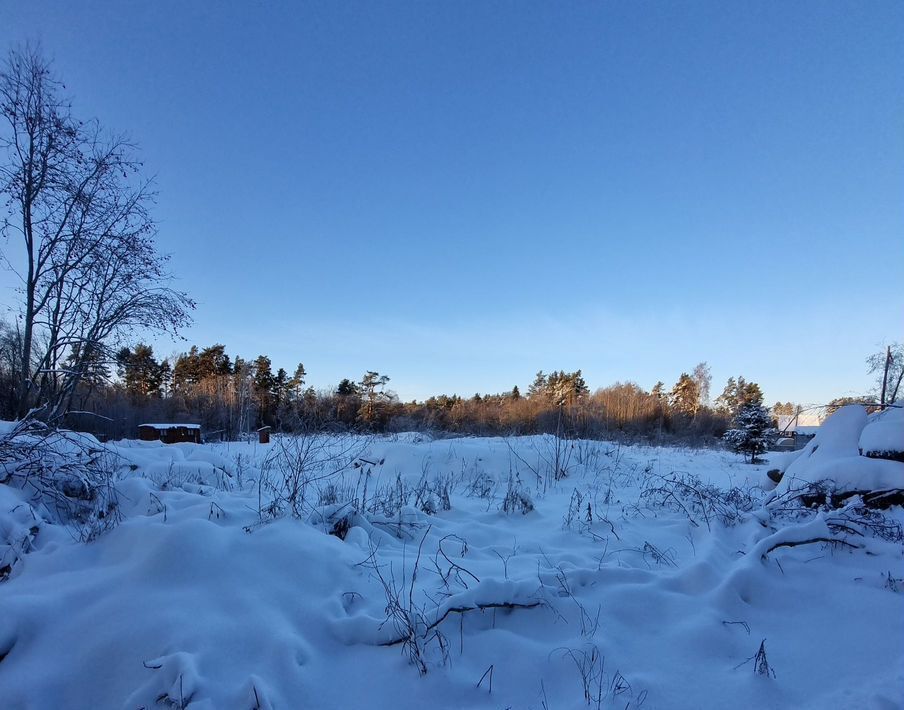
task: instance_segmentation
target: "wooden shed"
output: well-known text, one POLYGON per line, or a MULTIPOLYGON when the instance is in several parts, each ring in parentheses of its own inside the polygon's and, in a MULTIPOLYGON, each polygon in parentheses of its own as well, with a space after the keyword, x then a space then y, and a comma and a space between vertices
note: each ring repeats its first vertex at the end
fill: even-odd
POLYGON ((271 426, 264 426, 257 430, 259 437, 259 444, 268 444, 270 441, 270 436, 271 426))
POLYGON ((139 439, 145 441, 161 441, 167 444, 184 442, 201 443, 201 424, 183 423, 157 423, 153 424, 139 424, 139 439))

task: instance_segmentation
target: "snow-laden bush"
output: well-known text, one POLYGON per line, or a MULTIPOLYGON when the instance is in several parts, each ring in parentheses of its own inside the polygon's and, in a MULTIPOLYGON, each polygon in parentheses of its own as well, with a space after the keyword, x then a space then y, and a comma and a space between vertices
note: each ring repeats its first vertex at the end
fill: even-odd
POLYGON ((0 483, 20 490, 37 515, 53 523, 68 525, 78 539, 86 541, 93 539, 119 522, 118 498, 115 483, 116 473, 122 462, 117 453, 90 435, 54 429, 38 421, 26 420, 15 425, 0 438, 0 483))

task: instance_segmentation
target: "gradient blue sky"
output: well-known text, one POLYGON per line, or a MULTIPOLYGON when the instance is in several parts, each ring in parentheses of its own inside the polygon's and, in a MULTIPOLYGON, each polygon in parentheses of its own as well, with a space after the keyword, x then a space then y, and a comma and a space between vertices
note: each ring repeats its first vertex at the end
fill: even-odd
MULTIPOLYGON (((233 355, 270 354, 276 367, 305 362, 313 386, 324 387, 376 368, 405 400, 441 392, 499 391, 528 384, 537 370, 582 368, 591 388, 630 379, 649 389, 659 378, 669 384, 701 359, 711 363, 716 393, 730 374, 760 381, 769 400, 818 402, 867 388, 864 357, 887 341, 904 339, 904 7, 902 2, 445 2, 164 2, 0 0, 0 49, 28 39, 40 41, 75 98, 76 111, 133 134, 159 190, 160 241, 180 282, 200 302, 189 343, 224 343, 233 355)), ((186 344, 157 342, 164 355, 186 344)))

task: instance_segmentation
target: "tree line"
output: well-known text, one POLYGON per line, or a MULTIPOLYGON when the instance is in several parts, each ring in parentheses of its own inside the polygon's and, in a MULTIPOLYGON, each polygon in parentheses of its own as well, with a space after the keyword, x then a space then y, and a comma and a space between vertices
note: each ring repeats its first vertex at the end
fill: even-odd
MULTIPOLYGON (((650 391, 632 382, 620 382, 591 392, 581 371, 538 372, 523 394, 517 385, 501 393, 472 395, 442 394, 419 401, 402 402, 388 386, 391 378, 374 370, 342 380, 330 389, 316 389, 307 382, 308 372, 301 362, 291 372, 274 366, 266 354, 250 359, 230 355, 223 344, 196 347, 170 358, 157 358, 151 346, 143 343, 120 348, 110 361, 99 361, 73 392, 73 411, 67 416, 67 425, 112 437, 133 437, 139 423, 158 420, 201 423, 207 438, 237 439, 265 425, 283 432, 337 429, 376 432, 424 430, 481 435, 548 433, 571 436, 620 436, 661 440, 714 440, 722 435, 745 403, 764 401, 761 386, 740 376, 730 378, 721 393, 710 402, 711 374, 706 362, 681 375, 671 388, 659 381, 650 391)), ((3 385, 0 408, 7 417, 15 408, 12 374, 0 356, 0 381, 3 385)), ((0 355, 12 333, 8 327, 0 341, 0 355)))

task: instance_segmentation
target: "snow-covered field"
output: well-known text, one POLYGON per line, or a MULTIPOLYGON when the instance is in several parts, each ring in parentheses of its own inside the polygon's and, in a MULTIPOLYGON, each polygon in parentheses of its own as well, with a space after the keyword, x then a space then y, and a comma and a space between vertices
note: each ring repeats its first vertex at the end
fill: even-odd
POLYGON ((765 472, 777 462, 749 466, 729 452, 653 448, 581 441, 558 446, 552 437, 446 439, 433 441, 403 434, 392 438, 338 437, 277 438, 272 444, 172 445, 132 441, 101 445, 87 437, 46 443, 51 450, 113 471, 116 486, 85 504, 94 511, 81 515, 36 502, 28 486, 0 486, 0 568, 10 565, 0 588, 0 707, 5 708, 482 708, 904 708, 904 558, 893 525, 902 521, 900 507, 873 519, 874 528, 851 522, 857 499, 835 512, 804 511, 792 504, 787 483, 767 492, 765 472))

